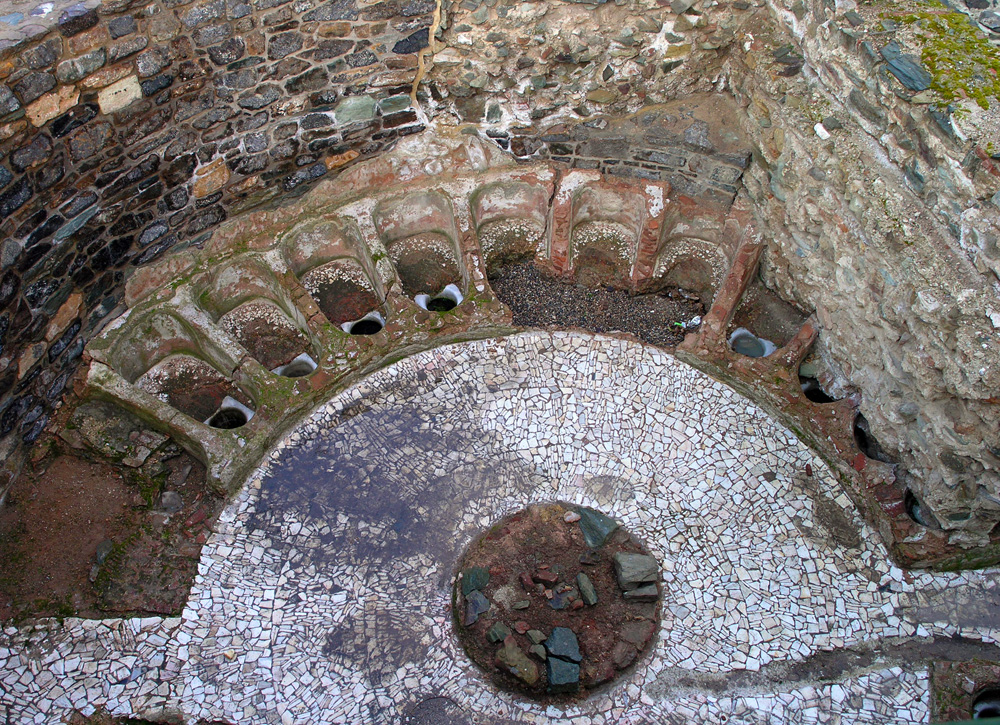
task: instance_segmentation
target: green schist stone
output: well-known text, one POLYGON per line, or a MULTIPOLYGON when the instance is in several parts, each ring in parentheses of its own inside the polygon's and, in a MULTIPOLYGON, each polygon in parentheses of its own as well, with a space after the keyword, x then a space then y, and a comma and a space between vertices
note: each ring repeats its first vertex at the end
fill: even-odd
POLYGON ((579 665, 549 656, 546 660, 546 667, 549 691, 554 693, 573 692, 578 690, 580 670, 579 665))
POLYGON ((369 120, 374 118, 376 106, 374 99, 368 96, 356 96, 344 98, 334 109, 337 124, 345 124, 369 120))
POLYGON ((596 103, 606 104, 607 103, 611 103, 615 98, 615 94, 612 92, 605 89, 598 89, 591 91, 586 95, 586 99, 596 103))
POLYGON ((540 675, 537 665, 515 644, 511 642, 499 650, 496 656, 496 662, 507 669, 511 673, 529 685, 535 685, 538 681, 540 675))
POLYGON ((545 661, 547 657, 545 649, 541 644, 537 644, 529 646, 529 652, 539 658, 540 660, 545 661))
POLYGON ((528 630, 527 635, 528 639, 534 644, 538 645, 545 641, 547 638, 545 634, 539 630, 535 629, 530 629, 532 630, 528 630))
POLYGON ((487 637, 491 643, 495 643, 503 641, 507 637, 511 635, 511 629, 501 622, 496 622, 487 633, 487 637))
POLYGON ((530 607, 530 600, 522 600, 513 603, 512 608, 516 610, 521 610, 526 609, 530 607))
POLYGON ((482 593, 478 590, 474 590, 466 596, 466 617, 464 621, 465 626, 470 626, 478 621, 478 617, 490 610, 490 603, 482 593))
POLYGON ((659 577, 659 566, 655 559, 649 556, 640 554, 617 552, 614 556, 614 566, 619 586, 626 591, 638 588, 646 584, 657 581, 659 577))
POLYGON ((589 548, 596 548, 602 546, 610 534, 618 528, 617 522, 595 510, 587 507, 581 507, 576 510, 580 517, 579 525, 589 548))
POLYGON ((650 584, 636 589, 624 592, 624 597, 626 600, 641 601, 655 601, 658 597, 658 592, 656 584, 650 584))
POLYGON ((397 95, 381 100, 378 105, 384 115, 394 113, 408 109, 412 103, 409 95, 397 95))
POLYGON ((488 570, 483 567, 471 567, 463 571, 462 586, 462 591, 463 595, 468 596, 473 590, 484 590, 488 583, 490 578, 488 570))
POLYGON ((577 637, 573 631, 564 627, 555 627, 545 642, 545 647, 550 658, 558 658, 573 662, 578 663, 582 660, 582 656, 580 652, 577 637))
POLYGON ((581 597, 585 605, 592 606, 598 602, 598 596, 595 587, 585 572, 577 575, 577 582, 581 597))

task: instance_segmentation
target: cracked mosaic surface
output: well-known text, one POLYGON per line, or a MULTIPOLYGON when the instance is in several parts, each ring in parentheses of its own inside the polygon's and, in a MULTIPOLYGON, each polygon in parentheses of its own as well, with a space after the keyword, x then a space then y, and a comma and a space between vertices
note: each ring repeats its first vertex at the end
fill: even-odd
POLYGON ((204 552, 188 604, 179 618, 51 622, 6 629, 0 639, 0 700, 12 722, 59 723, 72 708, 154 716, 180 712, 186 718, 268 723, 397 723, 431 702, 473 722, 663 723, 928 722, 928 674, 922 665, 903 667, 886 652, 954 636, 995 645, 1000 633, 994 612, 1000 593, 996 570, 950 574, 904 572, 888 564, 885 548, 862 522, 824 464, 792 435, 739 395, 659 350, 623 340, 572 333, 527 333, 504 339, 466 343, 418 354, 378 372, 323 405, 276 448, 223 514, 204 552), (616 518, 644 541, 663 566, 664 617, 654 652, 615 687, 564 709, 548 708, 493 689, 466 658, 451 632, 450 583, 461 551, 485 526, 531 502, 558 499, 593 506, 616 518), (876 651, 864 667, 837 664, 837 652, 861 647, 876 651), (832 663, 824 682, 794 669, 819 658, 832 663))

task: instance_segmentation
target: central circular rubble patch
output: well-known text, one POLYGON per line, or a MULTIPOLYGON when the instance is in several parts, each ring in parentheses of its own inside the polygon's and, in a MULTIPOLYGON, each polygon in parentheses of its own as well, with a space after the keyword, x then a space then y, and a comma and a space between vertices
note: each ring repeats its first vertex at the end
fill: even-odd
POLYGON ((659 628, 661 605, 660 565, 640 542, 613 519, 591 508, 559 502, 533 505, 499 521, 471 544, 462 558, 452 594, 456 631, 467 654, 498 687, 543 700, 584 698, 592 690, 616 680, 647 651, 659 628))

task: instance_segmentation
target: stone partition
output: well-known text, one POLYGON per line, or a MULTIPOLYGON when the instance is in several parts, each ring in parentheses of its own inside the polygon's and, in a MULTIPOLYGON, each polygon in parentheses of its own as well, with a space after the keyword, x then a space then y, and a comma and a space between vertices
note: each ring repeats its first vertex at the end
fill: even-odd
POLYGON ((19 445, 37 440, 79 361, 83 345, 120 307, 127 275, 171 250, 204 243, 213 228, 227 218, 284 195, 293 195, 423 128, 410 98, 420 50, 426 46, 436 4, 430 0, 373 2, 274 0, 142 3, 116 0, 50 9, 46 14, 5 16, 0 61, 0 382, 0 457, 14 462, 19 445))
POLYGON ((496 299, 485 273, 492 255, 524 254, 525 249, 498 249, 494 228, 542 226, 534 263, 569 281, 583 276, 591 287, 621 286, 634 292, 662 288, 678 266, 686 268, 706 249, 724 270, 709 288, 710 312, 677 350, 678 356, 731 385, 764 407, 816 450, 840 477, 850 498, 882 537, 895 561, 906 566, 945 568, 997 560, 1000 536, 977 548, 966 547, 947 530, 917 524, 911 517, 907 471, 877 457, 855 434, 861 395, 854 391, 837 402, 814 402, 800 382, 800 367, 820 336, 816 322, 761 287, 757 268, 766 248, 742 192, 720 223, 710 207, 701 229, 718 222, 718 242, 687 245, 667 222, 675 202, 667 184, 630 180, 547 164, 519 165, 512 157, 468 134, 430 135, 405 141, 390 153, 345 172, 335 183, 325 182, 297 202, 225 223, 204 250, 189 250, 138 272, 128 284, 129 311, 87 346, 89 365, 83 396, 111 400, 173 438, 206 464, 211 484, 231 492, 274 442, 313 406, 364 375, 411 354, 459 340, 510 334, 510 311, 496 299), (455 270, 464 298, 450 311, 430 311, 414 299, 412 259, 422 262, 440 252, 449 260, 426 267, 435 274, 455 270), (728 338, 736 324, 772 337, 778 349, 766 357, 748 358, 732 350, 728 338), (212 414, 225 394, 236 400, 248 422, 231 427, 218 425, 212 414), (184 398, 187 376, 202 388, 212 405, 184 398), (284 365, 304 353, 314 365, 288 376, 284 365), (380 324, 357 336, 351 323, 375 314, 380 324), (394 246, 418 244, 422 254, 396 256, 394 246), (317 270, 327 275, 321 287, 310 280, 317 270), (658 261, 666 256, 684 260, 673 267, 658 261))

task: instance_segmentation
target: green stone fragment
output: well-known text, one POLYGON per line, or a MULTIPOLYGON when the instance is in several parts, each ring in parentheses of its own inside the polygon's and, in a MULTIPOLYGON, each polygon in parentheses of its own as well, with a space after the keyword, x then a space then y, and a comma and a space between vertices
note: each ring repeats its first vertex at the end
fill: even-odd
POLYGON ((577 577, 577 582, 581 597, 585 605, 592 606, 598 602, 598 596, 595 587, 586 573, 580 573, 577 577))
POLYGON ((411 105, 411 100, 409 95, 400 95, 392 96, 382 100, 378 104, 383 114, 389 114, 394 113, 408 109, 411 105))
POLYGON ((338 124, 346 124, 370 120, 375 117, 376 105, 374 99, 369 96, 357 96, 344 98, 335 108, 335 117, 338 124))
POLYGON ((608 536, 618 528, 617 522, 595 510, 587 507, 581 507, 576 510, 581 516, 579 524, 588 547, 597 548, 604 544, 608 536))
POLYGON ((468 596, 470 592, 476 590, 483 591, 489 582, 490 576, 488 570, 483 567, 471 567, 464 570, 462 574, 462 594, 468 596))
POLYGON ((487 633, 487 637, 491 643, 495 643, 503 641, 507 637, 511 635, 511 629, 501 622, 496 622, 487 633))
POLYGON ((539 645, 547 639, 547 637, 544 633, 536 629, 532 629, 527 631, 527 635, 528 639, 534 644, 539 645))
POLYGON ((540 673, 537 665, 527 657, 516 644, 508 643, 499 650, 496 656, 496 663, 505 668, 512 674, 529 685, 534 685, 539 681, 540 673))
POLYGON ((615 98, 615 94, 605 89, 598 89, 588 93, 586 97, 587 100, 597 103, 611 103, 615 98))

